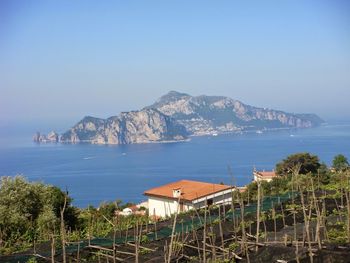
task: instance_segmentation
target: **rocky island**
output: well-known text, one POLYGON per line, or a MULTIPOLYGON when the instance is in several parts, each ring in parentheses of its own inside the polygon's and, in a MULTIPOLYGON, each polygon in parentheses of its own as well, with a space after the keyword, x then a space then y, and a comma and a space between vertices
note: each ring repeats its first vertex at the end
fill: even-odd
POLYGON ((194 135, 202 135, 215 134, 253 130, 257 131, 284 128, 308 128, 318 126, 324 121, 315 114, 297 114, 287 113, 282 111, 250 106, 239 101, 227 97, 219 96, 206 96, 204 95, 195 97, 181 92, 172 91, 158 99, 153 105, 146 107, 156 109, 166 115, 171 117, 181 124, 184 125, 189 132, 194 135))
POLYGON ((190 136, 211 135, 226 133, 269 130, 276 129, 303 128, 308 128, 318 126, 324 121, 315 114, 295 114, 271 109, 254 107, 233 99, 221 96, 192 96, 188 94, 171 91, 157 100, 154 104, 148 106, 141 110, 137 111, 124 112, 119 115, 104 119, 89 116, 85 117, 70 129, 60 136, 56 133, 52 132, 46 136, 38 133, 32 138, 37 142, 87 143, 100 144, 124 144, 178 141, 185 140, 190 136))
POLYGON ((87 142, 97 144, 126 144, 139 143, 162 142, 186 140, 188 134, 184 126, 178 123, 174 120, 155 109, 145 109, 139 111, 123 112, 118 116, 114 116, 107 119, 103 119, 91 117, 85 117, 73 127, 62 135, 59 140, 62 142, 74 143, 83 142, 87 142))
POLYGON ((59 142, 59 134, 58 134, 54 131, 52 131, 46 135, 39 132, 36 133, 33 137, 33 141, 39 143, 55 143, 59 142))

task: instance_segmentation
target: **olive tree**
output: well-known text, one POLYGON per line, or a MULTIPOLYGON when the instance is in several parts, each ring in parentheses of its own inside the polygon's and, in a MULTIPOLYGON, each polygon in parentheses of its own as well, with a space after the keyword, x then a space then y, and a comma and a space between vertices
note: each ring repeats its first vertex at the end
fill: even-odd
POLYGON ((290 155, 288 157, 280 162, 276 164, 276 170, 277 174, 282 175, 286 175, 291 174, 294 168, 300 165, 299 174, 309 174, 307 173, 317 174, 318 169, 322 166, 321 165, 318 156, 314 155, 312 155, 309 153, 298 153, 290 155))
MULTIPOLYGON (((1 177, 0 182, 0 245, 10 246, 15 243, 21 240, 34 243, 40 233, 45 236, 59 223, 59 211, 63 201, 64 194, 59 188, 35 182, 35 183, 28 182, 23 176, 8 177, 1 177)), ((69 206, 65 214, 65 219, 67 225, 73 229, 77 223, 77 212, 76 208, 69 206)), ((69 197, 69 204, 71 200, 69 197)))
POLYGON ((349 168, 349 163, 347 159, 344 155, 340 154, 339 154, 335 156, 332 163, 332 167, 337 171, 343 171, 349 168))

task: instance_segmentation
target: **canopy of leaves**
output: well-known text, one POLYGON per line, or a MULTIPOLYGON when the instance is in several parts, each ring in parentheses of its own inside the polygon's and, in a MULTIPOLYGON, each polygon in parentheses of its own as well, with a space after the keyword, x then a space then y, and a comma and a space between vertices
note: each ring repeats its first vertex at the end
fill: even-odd
POLYGON ((321 165, 319 161, 319 159, 316 155, 312 155, 309 153, 298 153, 290 155, 288 157, 276 165, 276 170, 277 174, 282 175, 284 175, 291 174, 295 168, 300 166, 299 173, 300 174, 305 174, 309 173, 316 174, 321 165))
POLYGON ((337 171, 343 171, 349 168, 349 163, 347 159, 344 155, 340 154, 334 157, 332 164, 333 168, 337 171))
MULTIPOLYGON (((0 237, 9 245, 21 239, 26 239, 30 242, 36 235, 35 231, 51 231, 58 222, 58 216, 60 209, 63 205, 64 197, 65 194, 59 188, 38 183, 31 183, 21 176, 13 177, 2 177, 0 181, 0 237)), ((66 225, 72 228, 77 220, 74 207, 68 206, 64 216, 67 220, 66 225)), ((71 202, 70 197, 67 202, 71 202)))

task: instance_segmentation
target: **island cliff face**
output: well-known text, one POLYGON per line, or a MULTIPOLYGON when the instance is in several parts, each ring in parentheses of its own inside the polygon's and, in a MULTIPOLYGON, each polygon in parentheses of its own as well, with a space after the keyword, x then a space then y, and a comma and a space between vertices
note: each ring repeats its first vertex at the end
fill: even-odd
POLYGON ((184 125, 189 132, 194 135, 200 135, 251 130, 258 130, 284 128, 308 128, 316 126, 324 122, 316 114, 293 114, 275 110, 250 106, 239 101, 227 97, 219 96, 205 96, 205 95, 194 97, 184 93, 180 93, 175 91, 171 91, 159 99, 152 105, 145 108, 154 108, 166 115, 172 117, 180 124, 184 125))
POLYGON ((225 133, 232 132, 256 131, 286 128, 308 128, 316 126, 323 122, 317 115, 311 114, 294 114, 276 110, 255 107, 247 105, 239 101, 227 97, 217 96, 199 96, 195 97, 187 94, 172 91, 158 99, 154 104, 139 111, 122 112, 119 116, 114 116, 107 119, 103 119, 92 117, 85 117, 65 133, 60 136, 53 131, 47 136, 37 133, 33 139, 37 142, 50 142, 77 143, 83 142, 97 144, 124 144, 177 141, 186 139, 188 135, 204 135, 225 133))
POLYGON ((37 132, 33 137, 33 141, 39 143, 55 143, 59 142, 59 136, 56 132, 52 131, 47 135, 43 134, 40 134, 40 132, 37 132))
POLYGON ((68 131, 61 135, 60 141, 72 143, 86 142, 96 144, 120 144, 143 143, 173 141, 183 140, 187 138, 187 131, 182 125, 178 124, 169 117, 154 109, 143 109, 145 110, 126 112, 122 113, 118 116, 111 117, 107 119, 102 119, 91 117, 85 117, 68 131))

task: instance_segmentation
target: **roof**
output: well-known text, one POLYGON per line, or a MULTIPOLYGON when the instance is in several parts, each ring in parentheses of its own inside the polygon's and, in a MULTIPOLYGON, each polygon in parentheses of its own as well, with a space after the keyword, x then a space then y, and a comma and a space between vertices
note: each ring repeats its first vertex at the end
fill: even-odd
POLYGON ((238 189, 240 193, 244 193, 247 189, 247 186, 244 186, 240 187, 236 187, 236 189, 238 189))
POLYGON ((255 173, 260 177, 268 178, 272 178, 276 176, 276 175, 275 171, 256 171, 255 173))
POLYGON ((182 180, 175 182, 171 183, 158 187, 150 189, 144 192, 144 194, 150 196, 163 197, 173 199, 179 199, 173 196, 173 189, 181 189, 181 199, 184 200, 192 201, 196 199, 204 197, 212 194, 231 189, 233 187, 226 185, 209 183, 196 181, 186 180, 182 180))

